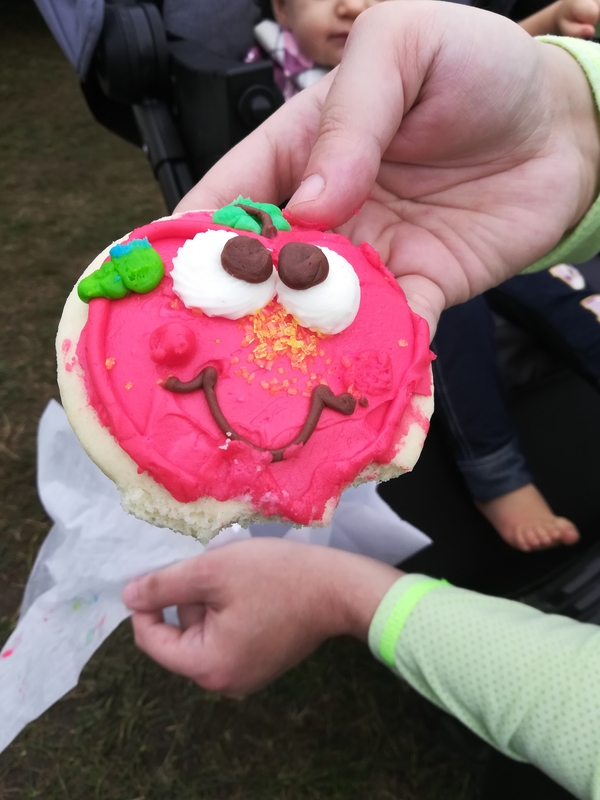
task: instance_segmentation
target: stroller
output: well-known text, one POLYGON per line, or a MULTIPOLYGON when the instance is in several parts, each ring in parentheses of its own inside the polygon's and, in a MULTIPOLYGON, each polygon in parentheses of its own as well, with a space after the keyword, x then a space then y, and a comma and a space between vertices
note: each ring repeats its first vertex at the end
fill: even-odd
MULTIPOLYGON (((284 100, 274 80, 271 62, 242 62, 252 43, 252 26, 271 10, 257 7, 253 0, 204 0, 200 3, 172 0, 141 2, 129 0, 35 0, 52 31, 78 73, 86 100, 98 123, 145 151, 170 211, 216 161, 274 111, 284 100)), ((476 510, 455 466, 440 422, 434 417, 422 456, 413 473, 379 486, 380 495, 405 519, 431 536, 434 544, 402 564, 403 569, 445 578, 460 586, 521 600, 549 612, 564 614, 582 621, 600 623, 600 505, 596 500, 597 477, 600 473, 600 395, 577 373, 577 365, 567 365, 546 354, 535 339, 502 320, 499 329, 510 342, 499 348, 513 389, 511 410, 526 454, 543 493, 557 513, 573 519, 582 535, 577 546, 524 554, 507 546, 476 510), (428 501, 433 489, 437 502, 428 501)), ((472 756, 486 758, 482 799, 543 797, 558 800, 571 797, 532 767, 517 764, 472 742, 458 723, 441 718, 449 736, 472 756)), ((588 283, 600 293, 600 260, 582 267, 588 283)))

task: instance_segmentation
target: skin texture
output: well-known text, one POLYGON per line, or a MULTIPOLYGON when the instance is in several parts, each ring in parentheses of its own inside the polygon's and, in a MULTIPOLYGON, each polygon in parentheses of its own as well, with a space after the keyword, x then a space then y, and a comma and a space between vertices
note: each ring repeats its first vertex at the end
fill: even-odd
POLYGON ((345 45, 352 25, 358 15, 382 0, 273 0, 272 5, 275 18, 282 27, 292 31, 302 53, 318 65, 334 67, 340 63, 345 45))
POLYGON ((349 633, 366 642, 370 622, 384 594, 403 573, 372 559, 331 549, 266 538, 236 543, 214 550, 138 580, 127 586, 123 596, 127 606, 136 610, 133 621, 136 645, 165 667, 188 677, 205 688, 241 696, 258 689, 302 660, 328 637, 349 633), (161 608, 177 604, 181 628, 164 624, 161 608))
MULTIPOLYGON (((340 228, 357 243, 365 239, 378 250, 403 287, 414 310, 428 320, 432 335, 440 312, 508 278, 550 250, 565 231, 577 225, 595 197, 600 154, 596 115, 589 86, 575 60, 558 48, 533 41, 520 27, 498 16, 452 4, 408 1, 385 3, 363 13, 354 25, 339 69, 289 103, 218 163, 180 204, 178 211, 219 207, 239 194, 277 203, 293 195, 288 209, 296 219, 340 228)), ((134 582, 125 588, 124 601, 134 610, 133 623, 138 646, 166 667, 189 676, 205 687, 238 694, 254 690, 302 659, 326 637, 346 632, 364 639, 377 604, 400 573, 385 565, 338 551, 267 539, 231 545, 134 582), (164 624, 160 609, 174 603, 180 606, 182 630, 164 624)))
POLYGON ((413 309, 428 321, 432 334, 441 310, 481 292, 521 270, 552 248, 565 231, 575 226, 595 198, 599 145, 594 106, 588 83, 574 59, 559 48, 534 41, 513 22, 487 12, 448 3, 409 0, 399 3, 383 3, 362 13, 353 26, 340 67, 317 84, 300 93, 222 159, 184 199, 177 210, 218 207, 241 193, 278 203, 291 196, 288 211, 295 220, 338 228, 356 243, 365 240, 375 247, 401 284, 413 309))
POLYGON ((594 34, 596 24, 600 21, 600 2, 596 0, 559 0, 525 19, 520 24, 530 35, 535 36, 546 34, 555 34, 581 38, 591 38, 594 34))

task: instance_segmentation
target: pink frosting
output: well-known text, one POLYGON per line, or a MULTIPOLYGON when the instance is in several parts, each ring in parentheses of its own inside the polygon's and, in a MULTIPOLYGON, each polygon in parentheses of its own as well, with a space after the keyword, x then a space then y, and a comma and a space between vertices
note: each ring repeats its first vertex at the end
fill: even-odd
MULTIPOLYGON (((219 500, 244 499, 267 516, 278 515, 304 525, 322 519, 329 499, 335 498, 371 463, 386 464, 395 456, 400 438, 416 420, 426 431, 429 421, 415 412, 404 415, 413 394, 431 394, 428 325, 408 308, 402 290, 370 246, 355 247, 343 236, 297 227, 272 239, 258 238, 272 250, 275 266, 280 248, 289 241, 307 242, 336 250, 353 265, 361 285, 361 303, 355 322, 339 334, 319 337, 300 328, 311 343, 309 354, 300 364, 286 352, 267 362, 252 335, 252 316, 236 321, 207 316, 186 308, 174 294, 169 273, 179 247, 199 231, 224 227, 212 224, 208 213, 195 212, 173 220, 158 221, 132 232, 131 238, 147 238, 163 259, 167 273, 158 287, 148 295, 133 295, 118 301, 95 299, 89 303, 89 316, 78 343, 77 354, 84 371, 89 400, 102 422, 132 459, 180 502, 190 502, 207 495, 219 500), (171 374, 186 382, 210 364, 218 369, 217 397, 226 418, 237 432, 260 447, 275 449, 293 440, 306 420, 312 388, 325 381, 335 394, 350 391, 359 401, 351 417, 326 408, 307 444, 287 448, 283 461, 273 462, 271 454, 240 441, 229 441, 213 420, 202 391, 185 394, 170 393, 160 383, 171 374)), ((263 317, 279 307, 271 303, 263 317)))

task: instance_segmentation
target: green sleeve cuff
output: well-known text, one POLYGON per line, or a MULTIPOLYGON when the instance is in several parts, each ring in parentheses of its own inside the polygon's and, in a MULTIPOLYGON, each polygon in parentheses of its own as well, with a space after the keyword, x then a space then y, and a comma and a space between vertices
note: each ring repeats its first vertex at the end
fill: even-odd
MULTIPOLYGON (((560 263, 583 263, 600 252, 600 195, 574 230, 564 236, 550 252, 524 270, 522 274, 536 272, 560 263)), ((584 40, 568 37, 548 35, 537 37, 538 41, 559 46, 571 54, 579 64, 586 76, 592 90, 597 109, 600 109, 600 45, 584 40)))
POLYGON ((393 667, 395 662, 394 656, 397 643, 402 630, 411 612, 424 595, 432 590, 444 585, 449 585, 446 581, 429 578, 423 575, 412 574, 403 576, 393 584, 384 597, 374 616, 369 629, 369 646, 374 656, 389 666, 393 667))

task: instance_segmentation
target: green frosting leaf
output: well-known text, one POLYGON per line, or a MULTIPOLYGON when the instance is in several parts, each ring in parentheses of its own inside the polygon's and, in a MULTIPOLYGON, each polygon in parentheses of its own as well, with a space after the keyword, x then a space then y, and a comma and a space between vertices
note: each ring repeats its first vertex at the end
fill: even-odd
POLYGON ((158 253, 149 243, 147 239, 135 239, 125 244, 115 245, 110 251, 110 259, 79 283, 77 289, 79 298, 86 303, 96 297, 104 297, 108 299, 121 299, 131 292, 140 293, 148 293, 156 287, 164 275, 164 265, 158 253))
POLYGON ((223 225, 238 230, 247 230, 261 235, 261 226, 258 220, 236 205, 241 204, 254 207, 262 210, 269 214, 276 229, 282 231, 289 231, 291 228, 290 224, 285 219, 279 207, 273 204, 255 202, 249 199, 239 196, 236 200, 214 212, 211 219, 214 223, 223 225))

